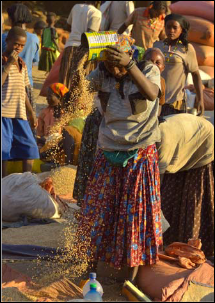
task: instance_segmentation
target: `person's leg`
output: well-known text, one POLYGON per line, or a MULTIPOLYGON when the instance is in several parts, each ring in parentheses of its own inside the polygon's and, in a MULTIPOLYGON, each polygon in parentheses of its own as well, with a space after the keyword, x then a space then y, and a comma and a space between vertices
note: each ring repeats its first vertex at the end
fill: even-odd
POLYGON ((23 172, 32 172, 33 166, 33 164, 34 160, 24 160, 22 161, 23 163, 23 172))
POLYGON ((137 267, 128 268, 128 275, 127 280, 128 280, 133 284, 135 284, 137 275, 138 273, 139 266, 135 266, 137 267))
POLYGON ((7 161, 2 161, 2 178, 3 178, 7 176, 7 161))

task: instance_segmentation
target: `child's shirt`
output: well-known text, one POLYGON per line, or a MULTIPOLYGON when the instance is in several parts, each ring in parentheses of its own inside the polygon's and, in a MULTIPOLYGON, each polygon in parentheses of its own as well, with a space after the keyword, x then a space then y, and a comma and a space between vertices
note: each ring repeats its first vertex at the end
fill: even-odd
MULTIPOLYGON (((21 67, 21 71, 17 65, 18 64, 13 64, 10 69, 8 76, 2 88, 2 117, 9 118, 16 118, 20 119, 27 120, 26 109, 26 91, 25 87, 30 85, 27 67, 23 60, 19 56, 18 61, 21 67)), ((2 54, 2 71, 7 61, 7 57, 2 54)))
POLYGON ((46 48, 55 51, 57 50, 57 47, 55 43, 54 44, 54 39, 58 44, 58 36, 57 32, 55 28, 48 27, 44 29, 42 37, 42 48, 46 48))
POLYGON ((54 115, 54 111, 53 107, 48 106, 48 107, 43 109, 40 114, 38 118, 38 124, 37 131, 37 135, 41 137, 45 137, 49 135, 50 128, 54 125, 55 121, 54 115))
MULTIPOLYGON (((136 85, 132 81, 129 76, 124 80, 123 95, 117 88, 117 81, 114 77, 106 76, 108 74, 98 68, 90 74, 87 78, 98 91, 98 95, 101 101, 101 105, 104 113, 104 117, 101 123, 99 132, 98 145, 101 149, 109 151, 127 151, 139 148, 145 148, 148 146, 160 141, 160 134, 158 122, 159 102, 160 94, 155 101, 148 101, 139 91, 136 85)), ((145 76, 161 90, 161 85, 160 72, 157 66, 149 64, 142 71, 145 76)))

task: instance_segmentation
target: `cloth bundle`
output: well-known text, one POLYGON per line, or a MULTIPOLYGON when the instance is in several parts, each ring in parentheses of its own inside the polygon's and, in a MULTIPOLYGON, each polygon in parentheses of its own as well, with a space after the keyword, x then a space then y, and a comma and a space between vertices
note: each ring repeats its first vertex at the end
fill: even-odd
POLYGON ((197 266, 206 262, 206 258, 204 253, 201 249, 202 244, 200 239, 189 239, 188 244, 179 242, 175 242, 166 247, 165 252, 165 254, 159 254, 159 258, 162 259, 170 261, 175 261, 182 267, 188 269, 192 269, 197 266))

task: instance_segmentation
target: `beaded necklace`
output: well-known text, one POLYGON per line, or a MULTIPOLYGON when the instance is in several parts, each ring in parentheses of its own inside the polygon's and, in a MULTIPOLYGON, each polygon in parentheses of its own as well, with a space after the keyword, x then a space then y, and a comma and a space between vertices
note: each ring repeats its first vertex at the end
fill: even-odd
POLYGON ((155 18, 157 19, 149 19, 148 22, 147 27, 151 29, 155 32, 156 30, 156 26, 159 19, 160 18, 155 18))
POLYGON ((171 47, 167 42, 167 40, 165 40, 164 43, 165 46, 168 46, 168 51, 166 52, 164 52, 165 60, 167 62, 171 61, 170 60, 170 59, 178 49, 178 45, 182 45, 183 44, 181 40, 178 40, 176 44, 172 50, 170 50, 170 46, 171 47))
POLYGON ((144 12, 144 16, 148 18, 148 21, 146 25, 148 29, 149 28, 155 32, 156 30, 157 23, 163 19, 161 18, 165 19, 164 18, 163 16, 160 16, 156 18, 150 18, 150 10, 153 6, 152 5, 144 12))

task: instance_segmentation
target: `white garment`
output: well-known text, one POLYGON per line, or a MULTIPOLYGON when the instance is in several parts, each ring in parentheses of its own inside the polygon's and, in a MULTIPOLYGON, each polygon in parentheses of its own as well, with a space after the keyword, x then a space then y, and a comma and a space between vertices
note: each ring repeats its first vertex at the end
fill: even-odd
POLYGON ((68 18, 67 21, 68 24, 71 25, 71 32, 68 40, 65 46, 65 48, 69 46, 80 46, 81 42, 81 37, 82 33, 86 32, 88 28, 89 28, 94 31, 98 32, 100 27, 102 17, 101 12, 92 5, 80 4, 76 4, 72 9, 68 18))
POLYGON ((40 181, 37 175, 33 174, 29 172, 23 173, 15 173, 8 176, 2 179, 2 217, 3 221, 14 222, 19 220, 21 216, 26 216, 31 218, 40 219, 45 219, 49 218, 56 219, 61 217, 60 209, 58 204, 52 196, 44 189, 39 185, 40 181))
POLYGON ((166 121, 160 124, 159 126, 161 133, 161 142, 157 143, 157 147, 159 155, 159 166, 160 174, 169 173, 175 173, 181 171, 185 171, 201 167, 210 163, 214 160, 214 128, 212 124, 204 118, 195 116, 191 114, 178 114, 164 117, 166 121))
MULTIPOLYGON (((133 1, 106 1, 101 7, 100 9, 102 13, 102 25, 109 28, 101 28, 101 30, 109 30, 118 31, 118 30, 124 23, 128 17, 134 10, 134 5, 133 1)), ((124 34, 130 34, 133 27, 133 25, 130 25, 124 33, 124 34)))

